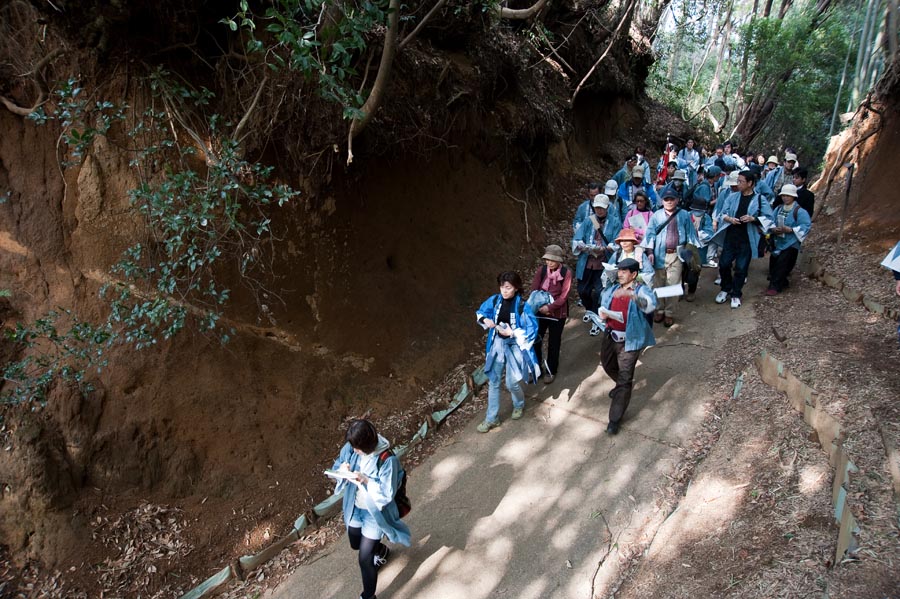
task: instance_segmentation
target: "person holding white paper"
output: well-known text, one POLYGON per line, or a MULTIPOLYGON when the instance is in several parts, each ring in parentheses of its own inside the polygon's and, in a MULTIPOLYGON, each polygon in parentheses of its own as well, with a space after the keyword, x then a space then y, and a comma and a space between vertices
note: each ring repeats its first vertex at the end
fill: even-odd
MULTIPOLYGON (((653 287, 661 287, 667 285, 681 284, 683 267, 682 257, 678 251, 688 244, 699 246, 698 236, 690 217, 690 213, 678 208, 679 196, 670 189, 663 193, 663 208, 655 212, 648 223, 647 234, 642 245, 652 251, 654 255, 653 265, 656 272, 653 287)), ((660 301, 654 318, 654 322, 663 322, 666 327, 674 325, 674 309, 677 299, 673 298, 665 298, 660 301)))
POLYGON ((655 344, 651 321, 648 317, 656 308, 657 300, 651 289, 638 281, 639 263, 632 258, 619 261, 617 274, 618 282, 603 293, 600 319, 605 320, 606 328, 601 345, 601 363, 604 370, 615 384, 610 393, 611 400, 607 432, 613 435, 617 433, 631 397, 636 363, 642 351, 647 347, 655 344), (622 314, 622 321, 610 317, 610 312, 622 314))
MULTIPOLYGON (((892 270, 895 281, 895 291, 898 296, 900 296, 900 242, 898 242, 881 263, 881 265, 892 270)), ((900 324, 898 324, 898 344, 900 344, 900 324)))
POLYGON ((359 599, 376 599, 378 569, 386 563, 390 550, 380 541, 385 535, 390 542, 410 546, 411 534, 409 527, 401 520, 395 497, 403 479, 404 472, 398 458, 389 452, 390 442, 378 433, 374 425, 367 420, 357 419, 350 423, 345 437, 346 441, 333 465, 332 470, 355 475, 350 479, 339 479, 334 492, 344 491, 342 506, 344 522, 347 529, 351 548, 358 552, 358 561, 364 588, 359 599), (379 457, 386 452, 386 458, 382 461, 379 457))
POLYGON ((628 228, 633 230, 638 243, 642 242, 645 235, 646 228, 653 213, 649 205, 649 199, 644 191, 638 190, 635 194, 633 207, 627 212, 623 224, 623 228, 628 228))

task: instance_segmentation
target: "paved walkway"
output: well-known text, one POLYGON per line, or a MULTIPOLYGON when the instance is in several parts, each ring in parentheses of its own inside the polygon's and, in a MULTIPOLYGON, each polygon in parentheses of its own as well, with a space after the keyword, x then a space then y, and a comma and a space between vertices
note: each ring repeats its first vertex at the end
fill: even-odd
MULTIPOLYGON (((745 290, 745 305, 738 311, 713 303, 715 270, 705 268, 695 303, 679 302, 675 326, 668 330, 657 324, 658 345, 644 353, 638 367, 634 395, 619 435, 612 437, 605 434, 611 382, 599 366, 599 338, 589 337, 578 307, 564 334, 561 373, 553 385, 531 387, 524 419, 508 421, 511 405, 504 394, 501 427, 487 434, 476 433, 477 418, 452 443, 440 449, 412 473, 408 488, 415 508, 408 518, 414 536, 412 548, 395 547, 389 563, 379 572, 379 599, 600 598, 619 575, 623 553, 631 544, 651 540, 664 516, 654 507, 655 491, 679 459, 679 449, 695 434, 704 417, 704 405, 708 400, 698 382, 717 349, 730 338, 753 329, 752 297, 760 292, 765 281, 764 264, 756 262, 745 290)), ((271 599, 355 599, 362 587, 355 554, 344 540, 328 548, 264 597, 271 599)))

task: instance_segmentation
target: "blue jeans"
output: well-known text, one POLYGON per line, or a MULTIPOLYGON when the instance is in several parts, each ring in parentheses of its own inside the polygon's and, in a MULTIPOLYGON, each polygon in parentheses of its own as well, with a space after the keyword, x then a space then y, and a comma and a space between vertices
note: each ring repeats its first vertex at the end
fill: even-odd
POLYGON ((721 278, 721 290, 728 293, 733 297, 742 298, 742 291, 747 275, 752 256, 752 251, 748 237, 745 233, 736 240, 726 237, 719 261, 719 271, 721 278))
MULTIPOLYGON (((489 375, 488 388, 488 404, 485 421, 494 423, 499 422, 500 396, 500 385, 505 367, 495 367, 489 375)), ((506 378, 506 386, 509 391, 512 398, 513 407, 517 409, 525 408, 525 403, 524 390, 522 386, 522 381, 518 380, 511 383, 507 374, 506 378)))

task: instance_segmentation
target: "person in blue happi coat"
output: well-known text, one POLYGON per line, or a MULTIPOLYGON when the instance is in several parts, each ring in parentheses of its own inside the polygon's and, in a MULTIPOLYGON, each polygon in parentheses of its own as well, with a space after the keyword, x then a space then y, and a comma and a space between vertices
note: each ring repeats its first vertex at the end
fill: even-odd
POLYGON ((367 420, 359 419, 351 421, 345 437, 346 441, 333 465, 332 470, 353 474, 352 478, 338 480, 335 493, 343 491, 342 507, 344 522, 352 549, 358 552, 358 562, 362 577, 363 589, 359 599, 376 599, 375 595, 379 568, 386 563, 390 550, 381 541, 384 536, 392 543, 409 546, 411 541, 410 528, 401 520, 396 498, 404 475, 404 471, 397 457, 390 451, 390 442, 378 433, 374 425, 367 420))
POLYGON ((657 298, 649 287, 638 282, 638 273, 640 266, 636 260, 628 258, 618 262, 617 283, 609 287, 603 294, 600 319, 606 322, 601 345, 601 363, 604 370, 615 384, 609 395, 611 399, 607 432, 613 435, 617 433, 631 398, 635 368, 641 352, 646 348, 655 344, 651 321, 646 317, 656 309, 657 298), (621 320, 611 317, 609 312, 621 314, 621 320))
POLYGON ((797 202, 798 190, 794 184, 783 184, 780 196, 781 203, 775 210, 773 214, 773 227, 769 230, 774 239, 774 249, 771 254, 769 268, 769 286, 765 295, 773 296, 783 291, 789 284, 788 278, 796 263, 802 243, 808 234, 811 226, 811 215, 797 202))
MULTIPOLYGON (((577 259, 575 276, 578 281, 578 293, 587 312, 596 312, 602 289, 603 262, 607 262, 612 253, 617 247, 614 241, 621 228, 621 222, 616 211, 609 210, 611 200, 604 194, 597 194, 592 203, 594 213, 582 223, 572 240, 572 250, 577 259)), ((589 317, 585 316, 584 321, 589 323, 589 317)))
MULTIPOLYGON (((900 241, 894 247, 887 255, 884 259, 881 264, 892 271, 895 282, 895 291, 898 296, 900 296, 900 241)), ((898 343, 900 343, 900 324, 898 324, 898 343)))
POLYGON ((714 299, 717 304, 724 304, 731 296, 731 308, 739 308, 742 304, 742 291, 752 259, 761 257, 760 248, 760 240, 768 231, 772 224, 772 210, 768 202, 754 190, 756 175, 750 171, 746 170, 739 173, 736 183, 737 192, 725 198, 716 217, 716 233, 710 242, 722 248, 719 263, 720 284, 721 290, 714 299))
POLYGON ((510 393, 513 405, 511 419, 516 420, 522 417, 525 406, 523 383, 535 383, 540 373, 533 346, 538 333, 538 322, 533 310, 521 296, 522 280, 517 272, 507 271, 497 276, 499 292, 485 300, 476 313, 477 321, 488 333, 486 343, 486 360, 484 371, 488 379, 488 405, 485 419, 476 429, 483 433, 499 426, 500 392, 501 379, 505 376, 506 386, 510 393))

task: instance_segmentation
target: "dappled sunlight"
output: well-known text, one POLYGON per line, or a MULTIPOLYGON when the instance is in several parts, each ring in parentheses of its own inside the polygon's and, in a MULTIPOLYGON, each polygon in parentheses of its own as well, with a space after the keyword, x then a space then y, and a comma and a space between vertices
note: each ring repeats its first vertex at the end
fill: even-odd
POLYGON ((798 480, 798 490, 805 495, 810 495, 818 493, 830 486, 831 482, 831 471, 827 463, 816 463, 806 465, 799 471, 798 480))
POLYGON ((436 495, 443 492, 456 482, 461 472, 472 466, 475 460, 474 456, 468 455, 451 455, 438 462, 434 467, 431 473, 431 485, 429 491, 432 494, 436 495))

